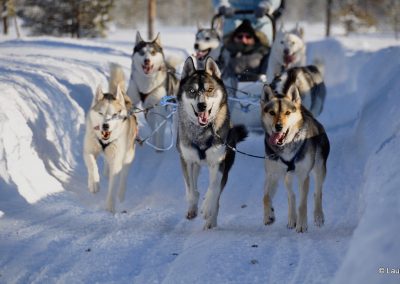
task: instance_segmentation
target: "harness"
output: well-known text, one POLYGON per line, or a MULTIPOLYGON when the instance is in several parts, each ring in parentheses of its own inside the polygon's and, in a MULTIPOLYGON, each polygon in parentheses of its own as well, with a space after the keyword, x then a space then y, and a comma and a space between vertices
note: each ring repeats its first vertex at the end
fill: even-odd
POLYGON ((104 142, 100 139, 98 139, 98 141, 101 146, 103 151, 105 151, 105 150, 112 142, 113 141, 106 143, 102 143, 104 142))
POLYGON ((173 80, 170 78, 174 76, 174 71, 167 68, 167 75, 165 80, 164 81, 149 92, 148 93, 144 93, 139 91, 139 94, 141 102, 144 103, 144 102, 154 91, 163 86, 166 88, 167 94, 168 95, 173 94, 173 90, 174 88, 173 84, 173 80))
POLYGON ((304 140, 298 149, 293 157, 289 162, 284 159, 275 151, 270 147, 267 141, 267 140, 266 136, 264 140, 267 157, 268 159, 276 161, 279 160, 284 164, 287 166, 287 172, 294 171, 295 169, 295 165, 296 161, 300 160, 304 155, 303 151, 307 142, 304 140))
POLYGON ((212 145, 214 141, 214 137, 212 136, 210 136, 208 140, 207 140, 205 144, 207 146, 204 148, 199 148, 201 147, 197 144, 192 142, 191 145, 191 146, 197 150, 200 160, 204 160, 206 157, 206 152, 212 145))

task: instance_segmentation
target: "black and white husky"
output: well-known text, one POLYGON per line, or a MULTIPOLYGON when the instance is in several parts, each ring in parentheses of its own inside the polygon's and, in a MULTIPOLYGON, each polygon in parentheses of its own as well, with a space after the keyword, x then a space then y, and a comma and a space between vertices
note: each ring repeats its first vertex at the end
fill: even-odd
POLYGON ((197 64, 197 69, 204 68, 204 64, 207 57, 210 57, 217 61, 220 55, 221 49, 221 36, 216 28, 204 28, 198 25, 198 29, 196 33, 194 47, 197 64))
POLYGON ((217 219, 220 196, 228 178, 228 173, 234 162, 235 154, 231 147, 235 147, 237 143, 244 140, 247 136, 247 129, 243 126, 231 126, 229 111, 227 103, 227 94, 221 78, 221 73, 215 61, 211 58, 206 59, 204 70, 196 70, 193 60, 189 56, 184 65, 177 97, 178 103, 178 127, 177 148, 180 154, 181 162, 186 189, 186 195, 189 206, 186 216, 187 220, 197 217, 199 195, 197 184, 201 164, 207 165, 209 172, 209 185, 201 211, 205 220, 204 229, 210 229, 217 226, 217 219))
POLYGON ((266 154, 265 165, 266 176, 264 196, 264 225, 272 224, 276 218, 272 204, 272 199, 276 191, 279 180, 283 177, 287 189, 289 206, 288 217, 288 228, 296 228, 297 232, 307 232, 307 198, 311 172, 314 176, 315 183, 314 202, 314 221, 317 226, 322 226, 324 222, 324 215, 322 207, 322 188, 326 173, 326 165, 330 149, 328 138, 323 127, 301 103, 301 98, 298 88, 293 84, 281 91, 273 91, 269 85, 265 85, 261 103, 261 118, 265 133, 265 150, 266 154), (299 202, 298 213, 296 213, 296 204, 295 195, 292 189, 293 177, 298 177, 299 191, 299 202))
MULTIPOLYGON (((137 32, 135 45, 132 57, 131 74, 127 93, 135 106, 141 103, 143 108, 152 110, 146 113, 146 120, 152 130, 156 129, 163 121, 168 114, 167 108, 157 105, 165 95, 175 95, 178 87, 178 81, 176 77, 174 68, 166 62, 159 35, 152 41, 147 42, 143 40, 139 32, 137 32)), ((164 140, 165 124, 154 134, 153 142, 158 148, 163 148, 164 140)))
POLYGON ((326 94, 326 87, 323 80, 323 77, 317 66, 309 65, 310 66, 298 67, 294 67, 284 72, 279 76, 275 77, 271 84, 274 91, 281 94, 287 92, 290 87, 295 86, 299 93, 303 105, 316 117, 322 112, 326 94))

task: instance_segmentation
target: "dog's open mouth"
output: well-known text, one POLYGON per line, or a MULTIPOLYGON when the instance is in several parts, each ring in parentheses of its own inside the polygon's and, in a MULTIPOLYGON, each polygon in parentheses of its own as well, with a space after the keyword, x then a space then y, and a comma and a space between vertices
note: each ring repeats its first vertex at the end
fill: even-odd
POLYGON ((101 131, 102 140, 107 140, 109 139, 111 135, 111 131, 103 131, 105 130, 101 131))
POLYGON ((211 50, 211 48, 207 48, 209 49, 201 50, 197 50, 196 53, 196 58, 199 60, 204 60, 210 52, 211 50))
POLYGON ((293 54, 289 55, 284 55, 284 58, 283 58, 285 65, 289 65, 291 63, 295 61, 295 55, 293 54))
POLYGON ((194 106, 193 108, 193 104, 192 107, 195 114, 198 119, 198 121, 199 125, 203 127, 208 125, 209 121, 209 117, 211 113, 212 108, 211 106, 210 110, 202 112, 196 112, 194 106))
POLYGON ((147 74, 151 73, 153 69, 153 66, 155 65, 148 63, 144 64, 143 63, 142 68, 144 73, 147 74))
POLYGON ((289 129, 285 132, 273 132, 269 138, 269 142, 271 145, 280 146, 284 145, 289 129))

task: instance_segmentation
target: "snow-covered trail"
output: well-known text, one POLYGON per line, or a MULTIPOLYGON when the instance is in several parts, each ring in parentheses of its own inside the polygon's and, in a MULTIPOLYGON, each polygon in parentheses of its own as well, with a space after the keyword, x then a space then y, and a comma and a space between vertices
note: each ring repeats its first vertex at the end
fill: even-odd
MULTIPOLYGON (((346 278, 359 248, 356 244, 372 231, 362 214, 373 206, 371 194, 367 190, 366 209, 360 207, 364 187, 374 187, 367 175, 375 175, 374 164, 368 159, 371 153, 387 153, 385 146, 397 141, 398 124, 392 123, 384 131, 374 124, 374 116, 392 106, 384 117, 398 117, 391 93, 399 87, 392 72, 399 72, 397 65, 389 59, 400 55, 399 47, 371 53, 361 51, 349 53, 335 39, 310 43, 310 54, 323 54, 326 63, 329 96, 321 120, 326 127, 331 143, 331 150, 323 200, 326 222, 323 228, 314 227, 312 217, 312 188, 309 195, 309 232, 301 235, 287 229, 287 202, 284 187, 280 187, 274 201, 277 219, 274 225, 265 227, 262 221, 262 203, 264 176, 264 161, 238 155, 221 200, 218 228, 203 232, 201 216, 190 222, 184 218, 186 207, 183 182, 178 155, 175 149, 164 153, 157 153, 145 146, 139 147, 129 176, 126 201, 118 206, 118 214, 112 215, 104 211, 106 180, 102 184, 102 191, 94 196, 87 191, 86 171, 82 158, 82 144, 85 113, 89 107, 93 91, 100 82, 106 88, 109 62, 120 63, 129 76, 131 46, 125 41, 83 41, 40 38, 29 40, 0 42, 0 204, 0 283, 327 283, 334 279, 339 283, 346 278), (364 85, 380 73, 380 84, 364 85), (365 134, 370 124, 374 127, 376 136, 365 134), (376 96, 384 88, 390 94, 380 99, 376 96), (384 74, 368 68, 372 66, 386 68, 384 74), (364 224, 359 233, 359 223, 364 224)), ((254 133, 239 146, 242 151, 263 155, 263 137, 254 133)), ((397 278, 379 275, 374 271, 359 270, 350 278, 354 284, 364 277, 383 283, 395 282, 397 278)), ((207 186, 207 173, 202 171, 199 184, 202 197, 207 186)), ((390 251, 385 253, 394 259, 399 250, 389 237, 390 251)), ((193 34, 184 33, 182 40, 188 51, 192 43, 193 34)), ((163 36, 169 45, 176 40, 176 34, 163 36)), ((389 229, 380 225, 386 233, 399 232, 399 228, 389 229)), ((391 221, 397 216, 390 206, 391 221)), ((374 252, 374 239, 369 240, 374 252)), ((382 187, 377 176, 376 185, 382 187)), ((389 261, 388 265, 399 265, 389 261)))

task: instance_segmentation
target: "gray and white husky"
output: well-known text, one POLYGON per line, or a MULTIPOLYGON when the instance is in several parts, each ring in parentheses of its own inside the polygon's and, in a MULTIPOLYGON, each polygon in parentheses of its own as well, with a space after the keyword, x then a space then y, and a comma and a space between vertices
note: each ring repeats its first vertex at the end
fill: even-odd
POLYGON ((181 162, 186 189, 186 197, 189 205, 186 218, 191 220, 197 216, 199 195, 197 181, 201 165, 207 165, 209 172, 209 185, 201 211, 205 220, 204 229, 210 229, 217 226, 217 217, 219 209, 219 199, 228 178, 228 173, 234 162, 235 152, 231 149, 239 142, 244 140, 247 136, 247 129, 243 126, 231 126, 229 111, 227 103, 227 94, 221 78, 221 73, 215 61, 211 58, 206 59, 204 70, 196 69, 190 56, 185 62, 183 69, 180 85, 177 97, 178 103, 178 127, 177 148, 180 154, 181 162))
MULTIPOLYGON (((153 41, 144 41, 138 31, 136 37, 136 41, 132 56, 131 74, 129 82, 128 95, 132 100, 135 107, 141 103, 143 108, 150 109, 145 116, 151 130, 155 130, 165 119, 168 114, 166 107, 158 106, 158 104, 163 97, 167 95, 175 95, 178 87, 178 81, 176 77, 174 68, 166 62, 161 43, 159 33, 153 41)), ((165 123, 154 135, 152 141, 158 148, 163 148, 164 142, 165 123)))
POLYGON ((271 84, 273 90, 280 94, 285 93, 293 86, 298 90, 303 105, 316 117, 322 112, 326 94, 326 87, 323 80, 323 77, 318 67, 312 65, 301 67, 295 67, 283 72, 281 75, 275 77, 271 84))
POLYGON ((98 87, 86 120, 86 131, 84 139, 84 160, 88 170, 88 186, 90 192, 95 193, 99 191, 99 185, 100 179, 96 159, 100 153, 104 153, 109 182, 106 209, 111 212, 115 212, 114 199, 114 195, 117 188, 119 188, 119 197, 120 201, 124 200, 126 185, 126 181, 130 165, 134 159, 135 151, 135 141, 138 131, 136 117, 128 112, 132 105, 130 98, 125 95, 125 78, 122 68, 116 65, 112 65, 109 87, 109 93, 103 93, 101 86, 98 87))
POLYGON ((196 33, 194 47, 197 64, 197 69, 204 68, 204 64, 207 57, 210 57, 217 61, 220 55, 221 49, 221 36, 216 28, 204 28, 198 25, 198 29, 196 33))
POLYGON ((268 61, 267 76, 267 82, 271 83, 275 77, 283 72, 293 67, 306 66, 306 45, 304 41, 304 29, 297 25, 293 30, 286 32, 284 31, 282 25, 280 28, 272 45, 268 61))
POLYGON ((288 88, 278 91, 273 91, 269 85, 264 85, 264 92, 261 102, 261 116, 263 127, 265 131, 265 149, 266 155, 265 164, 266 178, 264 192, 264 225, 272 224, 276 218, 272 204, 272 199, 276 191, 279 179, 284 178, 288 194, 288 228, 296 228, 297 232, 307 232, 307 198, 309 187, 310 173, 313 173, 315 182, 314 203, 314 221, 317 226, 322 226, 324 222, 324 215, 322 207, 322 188, 326 173, 326 165, 330 147, 328 138, 323 127, 301 103, 301 98, 298 88, 293 84, 288 88), (298 179, 300 198, 300 202, 297 215, 295 196, 292 186, 294 176, 298 179))

